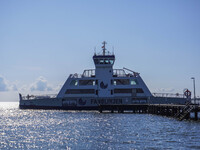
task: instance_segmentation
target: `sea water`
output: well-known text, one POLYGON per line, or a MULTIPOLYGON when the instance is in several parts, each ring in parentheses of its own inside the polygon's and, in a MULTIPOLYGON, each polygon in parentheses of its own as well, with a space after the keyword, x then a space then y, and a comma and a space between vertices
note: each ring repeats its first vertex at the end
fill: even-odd
POLYGON ((155 115, 145 114, 139 114, 105 113, 81 111, 50 110, 22 110, 18 108, 19 103, 4 103, 0 102, 0 149, 93 149, 136 149, 200 149, 200 122, 188 121, 179 121, 175 119, 155 115))

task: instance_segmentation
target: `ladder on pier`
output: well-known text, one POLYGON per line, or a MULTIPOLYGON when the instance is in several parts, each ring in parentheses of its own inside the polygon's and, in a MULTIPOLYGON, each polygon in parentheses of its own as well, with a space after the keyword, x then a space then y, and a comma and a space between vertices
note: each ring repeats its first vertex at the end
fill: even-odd
POLYGON ((188 103, 187 103, 183 109, 182 110, 182 111, 175 114, 174 117, 178 118, 178 120, 182 121, 183 120, 189 115, 191 114, 189 113, 195 109, 195 106, 190 104, 192 103, 190 102, 188 103))

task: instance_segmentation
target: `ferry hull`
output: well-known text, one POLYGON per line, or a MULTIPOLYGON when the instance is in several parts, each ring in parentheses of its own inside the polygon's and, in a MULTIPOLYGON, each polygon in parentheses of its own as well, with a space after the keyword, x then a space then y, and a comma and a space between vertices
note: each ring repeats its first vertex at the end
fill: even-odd
POLYGON ((20 103, 19 108, 22 109, 48 109, 77 110, 99 110, 102 105, 114 106, 119 105, 124 105, 128 106, 129 105, 134 105, 153 104, 178 104, 183 105, 187 102, 185 98, 177 98, 157 97, 151 97, 140 99, 142 98, 130 98, 125 97, 105 98, 83 98, 79 97, 77 98, 67 98, 63 99, 57 98, 35 99, 27 100, 21 100, 20 103))
POLYGON ((69 107, 64 106, 58 107, 60 106, 42 106, 28 105, 30 106, 24 105, 19 105, 19 108, 22 109, 39 109, 50 110, 54 109, 59 110, 76 110, 83 111, 81 110, 85 111, 83 110, 92 111, 99 110, 99 106, 82 107, 72 106, 67 106, 69 107))

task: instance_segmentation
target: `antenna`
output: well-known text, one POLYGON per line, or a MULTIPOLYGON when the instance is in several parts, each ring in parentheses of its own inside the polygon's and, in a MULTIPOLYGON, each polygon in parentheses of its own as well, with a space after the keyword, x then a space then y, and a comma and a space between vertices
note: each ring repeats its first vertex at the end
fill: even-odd
POLYGON ((107 44, 104 40, 102 44, 104 45, 102 46, 103 52, 103 56, 105 56, 105 50, 106 52, 105 44, 107 44))
POLYGON ((96 45, 94 48, 94 55, 96 55, 96 45))

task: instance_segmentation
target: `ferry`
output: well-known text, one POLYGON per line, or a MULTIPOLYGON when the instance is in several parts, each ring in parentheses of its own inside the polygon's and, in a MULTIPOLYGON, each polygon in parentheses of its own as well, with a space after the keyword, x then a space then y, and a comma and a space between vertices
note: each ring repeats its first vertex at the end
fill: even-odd
POLYGON ((57 95, 56 97, 46 96, 23 96, 19 94, 20 101, 19 102, 19 107, 22 109, 35 109, 54 109, 77 110, 98 110, 100 105, 122 105, 143 104, 147 104, 151 103, 158 104, 167 104, 171 103, 176 104, 185 104, 186 100, 183 94, 176 94, 172 96, 171 94, 161 94, 151 93, 150 91, 138 72, 133 71, 124 67, 123 69, 112 69, 115 62, 115 57, 114 53, 111 54, 106 48, 106 44, 105 40, 102 44, 102 50, 99 54, 95 53, 93 57, 93 61, 96 69, 90 69, 84 70, 82 74, 70 74, 68 78, 57 95))

